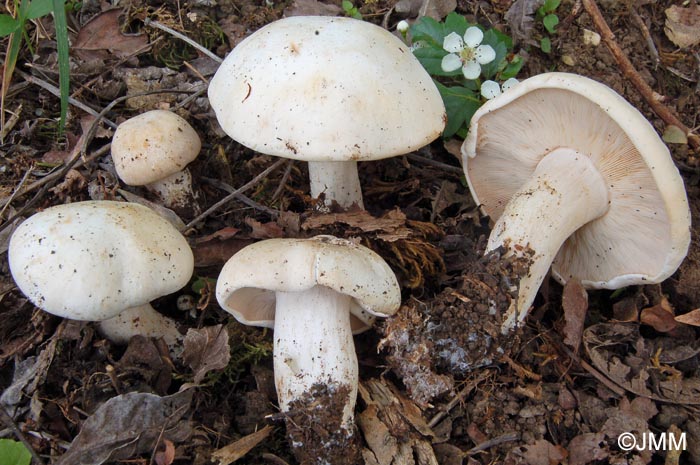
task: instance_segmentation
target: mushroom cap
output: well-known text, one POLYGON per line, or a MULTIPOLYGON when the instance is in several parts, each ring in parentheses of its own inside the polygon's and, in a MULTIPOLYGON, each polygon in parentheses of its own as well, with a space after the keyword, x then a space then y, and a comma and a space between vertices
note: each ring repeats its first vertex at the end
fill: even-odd
POLYGON ((525 80, 483 105, 473 116, 469 133, 462 147, 462 160, 471 192, 475 200, 492 219, 500 218, 506 204, 530 176, 541 159, 558 147, 568 147, 590 157, 609 186, 610 205, 607 213, 583 226, 564 242, 552 265, 553 276, 561 282, 577 276, 586 287, 614 289, 628 285, 661 282, 676 270, 687 253, 690 240, 690 212, 682 179, 666 147, 652 126, 640 112, 609 87, 585 77, 564 73, 545 73, 525 80))
POLYGON ((137 204, 109 201, 86 201, 52 207, 35 214, 22 223, 12 235, 9 246, 9 263, 13 278, 24 294, 37 306, 50 313, 71 319, 96 321, 114 317, 126 308, 139 306, 159 297, 172 293, 186 285, 193 272, 193 255, 187 241, 170 223, 148 208, 137 204))
POLYGON ((230 313, 242 324, 274 328, 276 291, 291 292, 305 291, 317 285, 324 286, 352 297, 351 308, 351 323, 353 332, 359 332, 368 328, 375 316, 390 316, 398 310, 401 300, 400 289, 394 273, 379 255, 367 248, 347 240, 329 236, 318 236, 308 239, 269 239, 252 244, 239 251, 225 264, 217 281, 216 296, 221 307, 230 313))
POLYGON ((231 137, 247 147, 262 153, 307 161, 375 160, 410 152, 429 143, 441 134, 446 120, 444 104, 431 78, 404 43, 385 29, 370 23, 350 18, 311 16, 298 16, 278 20, 258 30, 235 47, 220 66, 209 86, 208 95, 221 127, 231 137))
POLYGON ((112 156, 117 173, 124 183, 135 186, 146 185, 175 174, 196 158, 202 148, 199 136, 186 120, 171 111, 163 110, 152 110, 133 117, 120 124, 114 134, 111 147, 112 156))

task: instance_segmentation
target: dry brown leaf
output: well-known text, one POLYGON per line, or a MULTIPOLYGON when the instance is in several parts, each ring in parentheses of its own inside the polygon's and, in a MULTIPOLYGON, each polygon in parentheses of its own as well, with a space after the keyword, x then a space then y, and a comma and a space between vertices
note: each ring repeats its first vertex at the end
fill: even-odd
POLYGON ((294 0, 284 11, 284 16, 338 16, 342 11, 341 7, 335 4, 324 3, 317 0, 294 0))
POLYGON ((634 322, 638 321, 639 315, 639 311, 635 297, 627 297, 613 304, 613 316, 616 321, 623 322, 634 322))
POLYGON ((678 324, 674 317, 673 309, 671 307, 667 299, 663 298, 661 302, 654 306, 643 309, 640 315, 640 319, 641 323, 651 326, 657 331, 664 333, 672 331, 678 327, 678 324))
POLYGON ((68 450, 57 460, 56 465, 97 465, 109 461, 117 461, 130 458, 138 454, 151 452, 159 436, 179 443, 191 436, 192 430, 190 423, 182 418, 188 413, 193 393, 193 389, 189 389, 163 398, 154 394, 134 392, 117 396, 108 400, 83 422, 80 433, 75 437, 68 450))
POLYGON ((695 326, 700 326, 700 307, 682 315, 679 315, 674 318, 677 322, 688 325, 695 326))
POLYGON ((342 223, 352 227, 356 227, 367 233, 378 233, 378 237, 388 242, 393 242, 400 239, 407 239, 411 234, 411 230, 406 227, 406 217, 400 210, 395 209, 379 219, 364 210, 349 212, 318 215, 314 215, 306 219, 302 225, 302 229, 307 230, 319 228, 337 223, 342 223))
POLYGON ((529 465, 556 465, 561 463, 566 459, 568 452, 561 446, 551 444, 549 441, 542 439, 535 441, 533 445, 522 446, 525 450, 521 453, 529 465))
POLYGON ((195 267, 202 267, 222 265, 232 256, 237 252, 246 246, 252 244, 254 241, 250 239, 242 239, 233 238, 224 240, 213 240, 196 245, 192 248, 194 256, 194 263, 195 267))
POLYGON ((569 461, 569 465, 585 465, 592 462, 607 459, 609 452, 605 440, 605 435, 602 433, 585 433, 573 438, 568 445, 569 461))
POLYGON ((271 426, 267 425, 265 427, 234 442, 220 449, 213 451, 211 455, 211 461, 218 461, 218 465, 227 465, 234 462, 243 457, 251 450, 270 435, 273 429, 271 426))
POLYGON ((695 4, 685 8, 675 5, 665 10, 666 16, 666 20, 664 30, 667 36, 673 43, 682 48, 691 47, 700 43, 700 5, 695 4))
POLYGON ((241 230, 234 227, 225 227, 208 235, 200 237, 195 240, 195 244, 200 244, 208 242, 214 240, 224 240, 229 239, 235 236, 241 230))
POLYGON ((175 447, 172 441, 166 439, 162 442, 164 442, 165 450, 156 452, 155 457, 155 461, 157 465, 171 465, 175 458, 175 447))
MULTIPOLYGON (((119 17, 122 13, 122 9, 111 9, 99 14, 86 23, 80 30, 77 37, 72 46, 71 49, 82 55, 86 58, 89 56, 95 57, 95 55, 88 52, 107 51, 115 55, 120 58, 125 57, 148 45, 148 38, 143 34, 123 34, 120 29, 119 17)), ((104 59, 104 52, 102 56, 104 59)))
POLYGON ((586 290, 578 279, 575 278, 568 281, 563 289, 562 304, 565 319, 564 336, 564 342, 577 352, 581 342, 585 319, 588 308, 588 295, 586 290))
POLYGON ((230 349, 228 331, 223 325, 219 325, 206 327, 199 329, 189 329, 184 340, 184 349, 182 355, 183 361, 194 371, 194 383, 199 383, 209 371, 226 368, 230 360, 230 349))
POLYGON ((285 237, 285 234, 281 227, 275 222, 262 223, 252 218, 245 218, 245 222, 251 229, 250 237, 257 239, 264 239, 285 237))

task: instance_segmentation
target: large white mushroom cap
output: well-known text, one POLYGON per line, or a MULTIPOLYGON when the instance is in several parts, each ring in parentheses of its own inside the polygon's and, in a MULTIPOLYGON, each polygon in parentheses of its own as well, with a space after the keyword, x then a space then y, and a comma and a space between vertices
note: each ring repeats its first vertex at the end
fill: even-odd
MULTIPOLYGON (((471 191, 476 201, 493 220, 498 219, 513 196, 527 181, 544 156, 560 148, 569 148, 589 157, 608 187, 610 204, 606 213, 581 227, 563 243, 552 266, 554 276, 562 282, 577 276, 588 288, 616 288, 628 285, 661 282, 675 271, 687 253, 690 239, 690 212, 682 179, 666 147, 652 126, 642 114, 607 86, 581 76, 563 73, 546 73, 525 80, 484 105, 473 116, 469 134, 462 147, 463 163, 471 191)), ((548 215, 560 215, 558 211, 547 211, 548 215)))
POLYGON ((119 125, 113 137, 111 151, 116 171, 122 181, 129 185, 136 186, 147 185, 166 178, 179 172, 198 156, 201 148, 201 140, 196 132, 187 121, 173 112, 165 110, 152 110, 128 119, 119 125))
POLYGON ((331 236, 318 236, 308 239, 271 239, 254 243, 237 252, 224 266, 217 281, 216 296, 221 306, 243 324, 273 328, 275 319, 276 291, 287 292, 302 292, 317 286, 323 286, 351 297, 351 322, 353 331, 357 332, 367 328, 373 316, 390 316, 398 310, 401 301, 400 288, 393 272, 382 258, 368 248, 331 236))
POLYGON ((243 41, 227 56, 209 85, 209 99, 222 128, 229 136, 248 147, 262 153, 307 161, 358 161, 380 159, 410 152, 427 144, 440 135, 446 120, 443 102, 434 83, 406 45, 386 30, 370 23, 349 18, 298 16, 276 21, 258 30, 243 41))
POLYGON ((179 290, 189 281, 193 271, 193 256, 185 238, 167 221, 146 207, 137 204, 107 201, 86 201, 52 207, 35 214, 21 224, 12 235, 9 247, 9 263, 13 278, 21 290, 37 306, 50 313, 71 319, 94 321, 112 318, 127 308, 140 306, 152 300, 179 290))

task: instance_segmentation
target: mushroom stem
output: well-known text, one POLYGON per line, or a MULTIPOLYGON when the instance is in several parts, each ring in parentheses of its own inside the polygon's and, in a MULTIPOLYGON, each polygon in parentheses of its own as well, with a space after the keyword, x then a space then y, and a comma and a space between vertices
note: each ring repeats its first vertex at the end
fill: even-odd
POLYGON ((276 314, 274 326, 274 347, 273 354, 275 382, 281 410, 286 412, 295 401, 304 401, 314 387, 325 386, 329 394, 344 394, 345 398, 329 399, 335 406, 339 402, 343 404, 341 426, 350 435, 353 430, 354 410, 358 386, 358 365, 350 323, 351 298, 326 287, 317 285, 303 292, 276 292, 276 314))
POLYGON ((186 168, 162 179, 146 185, 145 187, 159 198, 163 205, 177 212, 188 212, 190 217, 197 214, 201 211, 192 187, 192 177, 189 169, 186 168))
POLYGON ((348 161, 340 162, 333 161, 329 162, 309 162, 310 191, 313 198, 318 198, 322 193, 325 194, 324 205, 330 206, 334 200, 340 207, 345 209, 349 208, 354 204, 363 209, 363 198, 358 174, 356 161, 348 161))
POLYGON ((143 305, 129 308, 123 311, 115 317, 98 322, 98 329, 101 335, 116 344, 126 344, 134 336, 139 335, 151 338, 162 338, 173 354, 178 352, 184 337, 178 330, 174 321, 158 312, 148 303, 143 305))
POLYGON ((567 148, 557 148, 542 158, 528 182, 520 188, 507 204, 503 213, 495 224, 488 241, 487 251, 493 251, 502 246, 506 249, 506 256, 524 256, 530 258, 531 263, 527 274, 520 279, 517 302, 512 302, 505 316, 501 329, 503 334, 510 332, 524 321, 539 288, 562 244, 581 226, 604 215, 609 207, 610 198, 606 182, 588 156, 567 148))

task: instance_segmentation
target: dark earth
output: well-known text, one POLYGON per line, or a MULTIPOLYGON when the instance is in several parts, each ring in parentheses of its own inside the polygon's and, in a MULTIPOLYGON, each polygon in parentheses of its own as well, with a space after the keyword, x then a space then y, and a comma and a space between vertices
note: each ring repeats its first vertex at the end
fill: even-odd
MULTIPOLYGON (((361 382, 356 410, 357 444, 338 463, 475 465, 498 464, 700 464, 700 361, 696 309, 700 309, 700 161, 698 146, 678 139, 668 145, 685 182, 692 213, 692 241, 689 254, 676 274, 659 285, 635 286, 616 291, 587 291, 546 279, 525 326, 511 339, 503 340, 497 332, 498 314, 513 296, 512 284, 528 265, 481 254, 490 226, 470 197, 457 156, 460 140, 439 140, 411 155, 358 165, 367 211, 318 213, 308 193, 308 174, 303 162, 284 162, 263 177, 255 178, 278 160, 241 147, 221 131, 204 93, 218 63, 168 33, 143 23, 148 18, 178 31, 222 57, 244 37, 269 22, 294 13, 344 15, 339 0, 200 0, 148 2, 132 0, 111 5, 92 1, 69 4, 68 24, 71 37, 71 97, 114 123, 155 108, 175 110, 195 127, 204 144, 199 158, 190 165, 204 210, 253 179, 252 185, 199 222, 184 216, 185 233, 195 253, 195 275, 188 288, 153 302, 154 307, 175 320, 186 337, 184 353, 173 357, 160 341, 136 337, 125 348, 104 340, 92 323, 61 320, 34 307, 13 284, 4 252, 0 270, 0 438, 24 442, 38 464, 268 464, 323 463, 322 452, 311 447, 295 454, 287 436, 286 422, 298 426, 301 442, 311 430, 333 433, 322 415, 306 430, 311 412, 286 417, 278 412, 272 372, 272 331, 242 326, 219 308, 213 295, 214 281, 226 260, 240 248, 260 239, 330 234, 355 240, 379 253, 398 274, 404 304, 396 317, 356 337, 361 382), (686 435, 685 451, 622 451, 617 438, 624 432, 686 435), (474 351, 472 332, 491 342, 485 352, 474 351), (491 319, 480 318, 487 300, 495 301, 497 312, 491 319), (473 371, 462 370, 464 360, 481 366, 473 371)), ((59 98, 42 84, 58 85, 55 27, 50 16, 26 23, 27 34, 5 99, 0 148, 1 252, 6 251, 10 233, 23 218, 52 205, 91 199, 141 200, 150 197, 145 190, 119 184, 108 152, 114 128, 71 103, 65 134, 58 134, 59 98)), ((697 133, 700 111, 700 46, 675 44, 664 30, 669 7, 696 8, 688 17, 690 35, 700 27, 697 1, 602 0, 595 2, 637 75, 653 90, 656 101, 697 133)), ((548 54, 537 45, 546 33, 540 23, 514 47, 526 60, 518 79, 549 71, 576 72, 609 85, 639 109, 662 135, 668 127, 602 40, 598 45, 583 41, 584 30, 600 32, 582 2, 564 0, 557 10, 560 22, 548 54)), ((454 10, 472 22, 515 34, 505 16, 513 0, 397 3, 393 0, 355 3, 364 19, 393 29, 400 19, 414 20, 421 8, 441 17, 454 10)), ((0 49, 9 50, 7 36, 0 49)))

